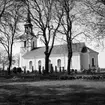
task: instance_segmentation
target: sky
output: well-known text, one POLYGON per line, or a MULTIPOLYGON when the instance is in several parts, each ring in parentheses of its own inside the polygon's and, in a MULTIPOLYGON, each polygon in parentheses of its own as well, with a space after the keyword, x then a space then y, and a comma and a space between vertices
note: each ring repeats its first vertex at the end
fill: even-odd
POLYGON ((98 56, 99 60, 99 67, 104 68, 105 68, 105 49, 104 51, 100 51, 98 56))

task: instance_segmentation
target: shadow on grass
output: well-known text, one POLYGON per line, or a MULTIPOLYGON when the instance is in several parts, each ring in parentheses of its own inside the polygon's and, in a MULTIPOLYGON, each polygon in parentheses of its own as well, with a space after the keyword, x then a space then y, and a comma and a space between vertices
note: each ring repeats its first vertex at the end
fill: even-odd
POLYGON ((105 89, 101 89, 91 88, 79 85, 61 86, 53 86, 55 87, 48 86, 42 87, 44 86, 38 87, 36 87, 24 85, 3 85, 5 86, 0 86, 0 105, 105 105, 105 92, 103 90, 105 89))

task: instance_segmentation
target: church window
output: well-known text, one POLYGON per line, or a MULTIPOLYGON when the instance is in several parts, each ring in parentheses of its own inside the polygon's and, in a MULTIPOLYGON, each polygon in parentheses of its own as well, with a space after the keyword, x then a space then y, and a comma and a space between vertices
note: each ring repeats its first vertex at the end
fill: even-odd
POLYGON ((92 67, 96 66, 95 65, 94 62, 94 58, 92 58, 92 67))
POLYGON ((57 66, 60 67, 61 67, 61 59, 58 59, 57 62, 57 66))
POLYGON ((29 64, 29 69, 32 69, 32 61, 30 61, 29 64))
POLYGON ((26 47, 26 41, 24 41, 24 47, 26 47))

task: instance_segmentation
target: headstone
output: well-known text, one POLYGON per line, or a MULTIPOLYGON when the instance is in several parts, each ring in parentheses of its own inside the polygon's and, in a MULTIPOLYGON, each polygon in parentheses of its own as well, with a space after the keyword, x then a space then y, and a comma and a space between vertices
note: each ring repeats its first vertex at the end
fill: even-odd
POLYGON ((63 74, 65 72, 64 67, 62 67, 63 74))
POLYGON ((41 74, 41 66, 39 66, 39 74, 41 74))
POLYGON ((51 63, 51 71, 49 72, 53 73, 53 65, 51 63))
POLYGON ((61 67, 59 67, 59 71, 61 72, 61 67))
POLYGON ((34 72, 33 65, 32 67, 32 74, 34 72))
POLYGON ((45 71, 44 69, 44 65, 42 68, 43 75, 45 71))
POLYGON ((26 73, 26 65, 24 68, 24 73, 26 73))
POLYGON ((55 66, 55 71, 57 74, 57 66, 55 66))
POLYGON ((28 69, 27 71, 28 75, 30 72, 28 69))

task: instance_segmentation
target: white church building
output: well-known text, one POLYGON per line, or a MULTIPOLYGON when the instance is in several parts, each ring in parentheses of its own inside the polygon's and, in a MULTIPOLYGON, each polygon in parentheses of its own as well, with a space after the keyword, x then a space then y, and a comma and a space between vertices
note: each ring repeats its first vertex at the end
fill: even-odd
MULTIPOLYGON (((33 70, 38 70, 39 66, 41 66, 41 68, 46 68, 44 67, 45 65, 45 57, 44 53, 45 51, 45 47, 41 47, 41 46, 39 47, 37 46, 38 44, 37 38, 33 37, 35 38, 30 37, 30 35, 29 33, 32 27, 32 26, 29 20, 28 21, 25 25, 25 34, 22 36, 25 36, 25 38, 21 43, 20 60, 20 67, 23 69, 25 69, 31 72, 33 70)), ((85 43, 73 43, 72 48, 73 54, 71 62, 71 69, 76 69, 77 71, 81 71, 83 69, 95 68, 96 70, 98 67, 98 52, 95 51, 86 46, 85 43), (84 51, 85 48, 85 53, 84 51)), ((53 49, 52 50, 50 57, 50 63, 53 65, 54 69, 56 65, 58 72, 59 70, 59 68, 64 68, 66 71, 67 65, 67 58, 68 60, 67 53, 68 53, 67 50, 67 46, 66 44, 63 44, 59 45, 55 45, 53 49)))
MULTIPOLYGON (((78 69, 76 70, 81 71, 81 69, 98 68, 98 53, 89 48, 85 46, 85 43, 74 43, 72 46, 73 50, 73 54, 71 64, 71 69, 78 69), (82 52, 83 48, 84 50, 84 45, 87 49, 87 52, 82 52)), ((22 51, 21 54, 20 66, 23 68, 26 68, 26 70, 32 71, 32 67, 34 70, 38 70, 39 66, 44 67, 45 65, 45 54, 44 56, 45 47, 34 47, 36 48, 27 52, 26 50, 26 53, 22 54, 22 51)), ((63 66, 66 71, 67 65, 67 45, 65 44, 63 45, 55 45, 50 56, 50 62, 53 66, 54 68, 56 65, 59 71, 59 67, 63 68, 63 66)), ((22 49, 23 49, 22 47, 21 51, 22 49)))

